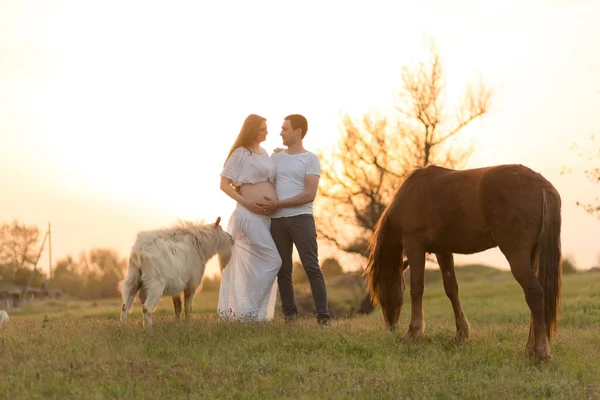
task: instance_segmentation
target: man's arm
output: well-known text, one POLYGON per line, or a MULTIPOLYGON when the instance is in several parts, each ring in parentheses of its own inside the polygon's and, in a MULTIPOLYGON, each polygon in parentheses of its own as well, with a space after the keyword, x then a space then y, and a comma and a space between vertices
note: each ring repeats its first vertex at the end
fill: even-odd
POLYGON ((314 201, 317 193, 320 176, 318 175, 306 175, 304 181, 304 191, 291 198, 282 200, 275 200, 265 196, 265 203, 261 203, 266 209, 267 214, 271 214, 280 208, 288 208, 303 205, 314 201))
POLYGON ((304 191, 297 195, 291 198, 277 201, 278 205, 277 209, 278 208, 286 208, 303 205, 308 203, 314 201, 317 193, 319 181, 320 176, 316 175, 306 175, 304 182, 305 186, 304 191))

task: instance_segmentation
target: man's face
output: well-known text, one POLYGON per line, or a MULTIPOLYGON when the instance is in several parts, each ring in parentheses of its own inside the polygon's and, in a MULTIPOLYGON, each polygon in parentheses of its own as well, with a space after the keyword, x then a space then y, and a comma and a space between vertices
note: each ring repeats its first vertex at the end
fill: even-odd
POLYGON ((290 120, 284 120, 280 136, 282 136, 283 144, 288 147, 296 143, 298 137, 300 136, 299 130, 298 128, 295 132, 292 128, 290 120))

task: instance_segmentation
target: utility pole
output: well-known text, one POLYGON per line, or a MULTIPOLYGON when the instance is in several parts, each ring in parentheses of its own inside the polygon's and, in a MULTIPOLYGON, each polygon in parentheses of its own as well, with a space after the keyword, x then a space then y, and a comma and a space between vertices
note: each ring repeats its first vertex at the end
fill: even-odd
POLYGON ((33 276, 35 274, 37 267, 37 265, 41 256, 44 246, 44 245, 49 234, 49 230, 45 235, 42 242, 38 255, 33 266, 33 269, 30 275, 27 283, 25 287, 21 293, 20 300, 22 300, 26 295, 29 288, 30 287, 33 276))
POLYGON ((48 226, 48 230, 49 250, 49 280, 53 279, 52 278, 52 253, 51 234, 51 225, 49 221, 48 226))

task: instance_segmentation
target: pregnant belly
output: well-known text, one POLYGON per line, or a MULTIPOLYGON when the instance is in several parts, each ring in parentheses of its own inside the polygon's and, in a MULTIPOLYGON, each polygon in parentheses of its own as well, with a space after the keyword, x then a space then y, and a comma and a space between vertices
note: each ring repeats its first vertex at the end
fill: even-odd
POLYGON ((264 202, 264 195, 272 199, 277 199, 277 196, 274 185, 269 181, 265 181, 253 184, 245 184, 241 186, 240 191, 241 195, 245 198, 257 202, 264 202))

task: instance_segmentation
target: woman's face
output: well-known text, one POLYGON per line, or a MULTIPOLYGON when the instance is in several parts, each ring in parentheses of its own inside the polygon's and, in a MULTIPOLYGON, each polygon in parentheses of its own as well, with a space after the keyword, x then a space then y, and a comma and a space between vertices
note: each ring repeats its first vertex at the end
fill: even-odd
POLYGON ((266 121, 262 121, 257 135, 257 142, 260 143, 266 140, 267 134, 268 134, 266 121))

